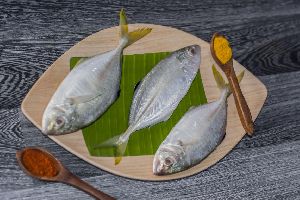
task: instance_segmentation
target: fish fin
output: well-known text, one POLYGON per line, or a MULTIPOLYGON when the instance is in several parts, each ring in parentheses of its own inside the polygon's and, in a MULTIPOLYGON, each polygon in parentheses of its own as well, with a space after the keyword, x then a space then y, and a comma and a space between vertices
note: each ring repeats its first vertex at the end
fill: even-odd
POLYGON ((214 77, 214 78, 219 89, 221 89, 221 90, 225 88, 227 85, 224 80, 220 72, 216 69, 215 65, 213 65, 212 68, 213 73, 214 77))
POLYGON ((244 76, 245 72, 245 70, 243 70, 237 77, 239 84, 241 82, 244 76))
POLYGON ((120 137, 120 135, 118 135, 113 137, 112 137, 100 144, 98 144, 93 147, 94 149, 99 148, 103 148, 116 147, 117 145, 117 143, 120 137))
POLYGON ((71 104, 75 104, 74 103, 78 104, 87 102, 92 100, 98 97, 99 96, 101 96, 101 94, 97 95, 85 95, 79 96, 69 97, 65 99, 71 104))
POLYGON ((187 110, 189 111, 195 108, 197 106, 192 106, 187 110))
POLYGON ((125 153, 126 148, 128 143, 128 139, 125 139, 127 140, 118 143, 115 150, 115 165, 117 165, 121 162, 122 158, 125 153))
MULTIPOLYGON (((220 90, 221 88, 221 90, 227 87, 229 88, 229 93, 231 93, 231 90, 228 83, 225 83, 225 82, 220 72, 216 69, 215 65, 213 65, 212 68, 213 74, 217 85, 220 90)), ((244 76, 245 70, 243 70, 237 77, 239 83, 241 82, 244 76)))
POLYGON ((120 38, 121 38, 128 34, 128 27, 127 18, 125 12, 126 11, 122 8, 119 14, 120 18, 119 22, 120 30, 120 38))
POLYGON ((117 93, 117 98, 119 98, 121 93, 121 89, 119 89, 117 93))
POLYGON ((140 85, 141 81, 138 81, 135 86, 134 89, 135 92, 137 90, 139 85, 140 85))
POLYGON ((165 122, 169 120, 172 114, 170 114, 170 115, 164 118, 163 121, 165 122))
POLYGON ((86 60, 90 58, 88 57, 82 57, 84 58, 80 58, 76 63, 74 67, 76 67, 80 64, 84 62, 86 60))
POLYGON ((176 142, 176 144, 182 147, 184 147, 184 144, 182 140, 178 139, 176 142))
POLYGON ((218 141, 218 145, 220 145, 224 139, 226 135, 226 133, 225 133, 222 138, 218 141))
POLYGON ((149 33, 150 33, 152 29, 150 28, 145 27, 147 28, 139 28, 129 33, 128 34, 128 42, 126 46, 124 47, 126 47, 132 44, 145 36, 149 33))
POLYGON ((131 32, 128 32, 128 27, 126 15, 124 9, 122 8, 120 12, 120 36, 121 42, 123 38, 124 39, 126 40, 126 44, 124 47, 124 48, 132 44, 145 36, 149 33, 151 32, 152 28, 139 28, 131 32))
POLYGON ((177 145, 179 145, 183 147, 191 146, 197 143, 197 139, 192 137, 189 137, 185 139, 184 142, 180 140, 181 141, 177 141, 177 145))
POLYGON ((124 140, 120 139, 122 138, 121 136, 123 135, 118 135, 114 137, 109 139, 98 145, 95 145, 94 148, 104 148, 115 147, 114 151, 115 159, 115 165, 118 165, 121 161, 126 149, 128 142, 128 138, 124 140))

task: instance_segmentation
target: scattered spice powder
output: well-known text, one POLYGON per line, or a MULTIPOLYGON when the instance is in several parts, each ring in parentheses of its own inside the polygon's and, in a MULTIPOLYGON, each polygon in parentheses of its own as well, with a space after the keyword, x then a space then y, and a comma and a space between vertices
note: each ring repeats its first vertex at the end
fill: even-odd
POLYGON ((232 56, 232 50, 229 43, 227 39, 221 36, 216 36, 214 39, 214 50, 215 54, 219 61, 223 64, 227 63, 231 58, 232 56))
POLYGON ((47 154, 37 149, 28 149, 23 152, 22 158, 22 162, 25 168, 34 175, 42 177, 53 177, 57 175, 59 171, 58 172, 57 166, 57 162, 47 154))

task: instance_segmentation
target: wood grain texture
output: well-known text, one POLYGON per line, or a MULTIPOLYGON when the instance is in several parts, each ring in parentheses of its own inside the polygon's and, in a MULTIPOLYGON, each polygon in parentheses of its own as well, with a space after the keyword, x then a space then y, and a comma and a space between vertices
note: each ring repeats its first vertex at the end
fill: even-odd
MULTIPOLYGON (((0 52, 1 57, 0 68, 0 83, 6 87, 0 87, 0 100, 5 108, 12 108, 19 105, 26 94, 37 79, 51 63, 72 46, 89 35, 105 28, 118 24, 117 14, 121 7, 125 7, 130 22, 159 24, 179 28, 209 42, 214 31, 227 35, 234 49, 234 56, 242 65, 246 66, 256 75, 263 75, 260 69, 271 68, 266 64, 269 56, 263 57, 263 62, 256 63, 251 59, 244 57, 254 54, 260 47, 264 46, 273 54, 277 56, 277 52, 270 43, 282 39, 287 41, 289 37, 300 33, 300 3, 296 0, 283 2, 279 0, 257 2, 253 0, 247 1, 233 1, 227 0, 220 2, 213 0, 200 1, 194 0, 183 2, 166 1, 162 4, 157 1, 147 2, 143 1, 139 3, 134 1, 113 1, 109 0, 98 2, 84 0, 79 2, 70 0, 60 2, 53 0, 37 2, 33 0, 27 1, 3 1, 0 6, 0 16, 1 22, 0 31, 1 35, 0 52)), ((286 51, 287 56, 293 57, 289 65, 296 65, 297 56, 290 51, 286 51)), ((297 52, 298 46, 292 52, 297 52)))
MULTIPOLYGON (((180 178, 192 175, 201 171, 213 165, 222 158, 241 140, 245 133, 242 125, 239 119, 237 110, 234 104, 233 97, 229 97, 228 102, 228 115, 226 132, 226 136, 220 145, 205 159, 200 164, 182 172, 166 176, 155 176, 152 172, 153 155, 141 156, 129 156, 123 157, 122 162, 118 165, 114 165, 114 157, 98 157, 90 156, 84 141, 81 131, 70 134, 58 136, 51 136, 50 138, 69 151, 86 161, 105 170, 118 175, 135 179, 146 180, 168 180, 180 178)), ((28 93, 21 106, 23 112, 37 127, 41 128, 42 115, 50 99, 61 82, 70 71, 69 62, 72 57, 87 57, 113 49, 118 43, 118 35, 119 27, 113 27, 96 33, 86 38, 67 51, 51 65, 51 66, 36 83, 28 93)), ((198 44, 201 48, 201 58, 200 71, 205 92, 208 103, 219 99, 220 92, 216 85, 212 72, 211 66, 215 63, 210 52, 210 45, 202 40, 194 36, 170 27, 147 24, 137 24, 135 25, 129 25, 129 29, 133 30, 140 27, 148 27, 152 28, 151 34, 134 44, 124 50, 123 54, 139 54, 151 52, 170 52, 189 45, 198 44)), ((258 114, 267 96, 267 92, 264 85, 248 71, 246 71, 241 86, 242 90, 251 110, 254 120, 258 114)), ((237 74, 245 68, 234 60, 234 67, 237 74)))
POLYGON ((300 2, 296 0, 283 1, 279 0, 237 0, 173 1, 167 0, 162 3, 158 1, 103 1, 99 2, 83 0, 75 2, 71 0, 59 1, 51 0, 43 1, 27 0, 17 1, 1 1, 0 8, 0 109, 1 124, 0 135, 0 195, 2 199, 89 199, 85 194, 68 186, 37 181, 25 176, 16 165, 15 150, 25 146, 42 146, 55 153, 72 172, 112 195, 121 199, 292 199, 300 199, 299 181, 299 172, 300 160, 299 155, 300 109, 299 54, 300 12, 300 2), (44 136, 29 122, 22 115, 18 116, 21 101, 39 76, 63 53, 86 36, 118 23, 116 16, 121 7, 125 7, 131 23, 152 23, 175 27, 208 41, 214 32, 220 32, 228 36, 234 49, 234 58, 260 78, 267 87, 269 92, 265 106, 255 122, 255 135, 251 138, 245 137, 230 154, 213 167, 198 175, 177 181, 153 183, 130 180, 111 175, 90 165, 71 154, 44 136))
MULTIPOLYGON (((299 164, 299 141, 285 142, 272 145, 267 145, 256 148, 247 147, 243 148, 237 148, 217 164, 208 170, 194 176, 176 181, 160 182, 152 182, 136 181, 108 174, 98 175, 89 178, 85 178, 86 181, 108 193, 120 199, 178 199, 179 195, 182 199, 224 199, 224 197, 232 199, 247 199, 250 197, 254 199, 297 199, 299 192, 299 184, 300 176, 298 164, 299 164)), ((52 184, 41 182, 35 184, 34 188, 30 187, 14 192, 3 192, 2 194, 9 199, 29 198, 36 199, 40 198, 51 199, 65 199, 69 197, 76 199, 88 198, 85 194, 70 187, 59 184, 52 184)), ((38 137, 42 137, 38 129, 34 127, 30 132, 38 137)), ((65 152, 62 148, 54 144, 49 148, 65 152)), ((66 163, 67 166, 77 163, 75 159, 73 162, 66 163)), ((65 158, 71 155, 59 155, 59 158, 65 158)), ((26 124, 31 124, 27 120, 21 120, 26 124)), ((20 173, 20 177, 26 176, 20 173)), ((278 128, 282 130, 285 126, 278 128)), ((268 105, 263 108, 268 109, 268 105)), ((261 114, 264 115, 264 109, 261 114)), ((244 144, 243 140, 240 144, 244 144)))

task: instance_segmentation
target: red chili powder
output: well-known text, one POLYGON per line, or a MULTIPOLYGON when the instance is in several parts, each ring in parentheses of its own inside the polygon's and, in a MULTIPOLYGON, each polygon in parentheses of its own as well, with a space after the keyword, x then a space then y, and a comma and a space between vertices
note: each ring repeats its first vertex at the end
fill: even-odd
POLYGON ((57 162, 51 157, 48 154, 41 151, 37 149, 28 149, 23 152, 22 157, 22 162, 25 168, 34 175, 42 177, 53 177, 57 175, 59 171, 57 166, 57 162))

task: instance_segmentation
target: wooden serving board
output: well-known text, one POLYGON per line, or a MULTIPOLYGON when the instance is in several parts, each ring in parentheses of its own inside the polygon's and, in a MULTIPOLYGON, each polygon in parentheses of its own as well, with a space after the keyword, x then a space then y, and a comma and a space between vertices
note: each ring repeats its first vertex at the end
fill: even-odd
MULTIPOLYGON (((146 180, 168 180, 180 178, 192 175, 208 168, 216 163, 232 150, 237 143, 244 137, 245 133, 238 116, 234 103, 233 97, 231 95, 228 100, 228 113, 227 132, 225 137, 221 144, 205 159, 199 164, 185 171, 171 175, 163 176, 156 176, 152 174, 152 167, 153 155, 145 156, 136 156, 124 157, 121 163, 115 167, 113 157, 96 157, 90 156, 81 131, 70 134, 59 136, 48 136, 55 142, 82 159, 102 169, 117 175, 135 179, 146 180)), ((40 78, 31 89, 23 101, 22 106, 22 111, 33 124, 39 128, 41 128, 42 115, 51 97, 61 82, 69 72, 69 62, 71 57, 85 57, 108 51, 114 49, 118 45, 119 39, 118 35, 119 27, 112 27, 96 33, 84 39, 70 49, 57 59, 40 78)), ((216 85, 212 74, 211 67, 214 62, 210 52, 210 47, 208 43, 192 35, 174 28, 157 25, 147 24, 133 24, 128 26, 130 30, 140 27, 149 27, 153 28, 152 32, 144 38, 125 49, 123 54, 137 54, 170 51, 174 51, 188 45, 197 44, 201 46, 201 60, 200 71, 208 103, 218 98, 219 90, 216 85)), ((241 88, 250 108, 254 120, 260 111, 263 105, 267 95, 267 91, 265 87, 256 77, 246 70, 245 76, 241 84, 241 88)), ((234 66, 236 73, 246 69, 234 60, 234 66)))

